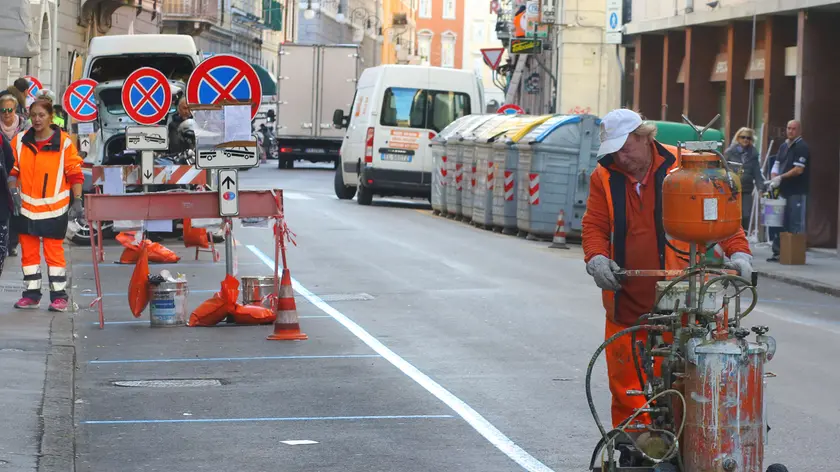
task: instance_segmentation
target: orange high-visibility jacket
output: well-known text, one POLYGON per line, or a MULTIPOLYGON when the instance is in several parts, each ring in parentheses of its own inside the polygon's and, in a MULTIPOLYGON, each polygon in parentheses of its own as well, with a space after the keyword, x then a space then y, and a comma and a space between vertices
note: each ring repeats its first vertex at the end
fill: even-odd
POLYGON ((48 144, 39 151, 35 143, 35 132, 33 128, 16 136, 11 143, 15 153, 15 165, 10 175, 18 178, 22 202, 21 215, 15 225, 17 230, 22 234, 55 239, 64 239, 68 222, 68 212, 71 199, 70 188, 73 183, 83 183, 82 161, 70 137, 53 124, 54 133, 48 144))
MULTIPOLYGON (((679 254, 666 244, 662 210, 662 185, 666 175, 680 166, 676 156, 676 148, 654 142, 654 157, 650 173, 637 192, 631 177, 623 172, 614 164, 612 155, 603 156, 590 178, 590 189, 586 211, 582 220, 583 246, 586 262, 598 255, 603 255, 613 260, 623 269, 657 269, 680 270, 688 267, 688 256, 679 254)), ((602 291, 602 298, 607 317, 619 323, 631 325, 643 314, 650 312, 655 300, 655 283, 663 278, 649 277, 631 277, 622 282, 622 287, 618 292, 602 291)), ((741 228, 737 234, 719 243, 728 257, 739 251, 751 254, 745 234, 741 228)), ((673 247, 686 254, 690 246, 683 241, 667 240, 673 247)))

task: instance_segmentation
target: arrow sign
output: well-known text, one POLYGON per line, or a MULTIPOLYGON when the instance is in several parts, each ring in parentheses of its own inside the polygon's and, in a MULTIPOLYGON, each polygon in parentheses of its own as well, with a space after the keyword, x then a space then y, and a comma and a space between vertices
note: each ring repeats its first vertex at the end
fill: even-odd
POLYGON ((158 70, 147 67, 143 67, 130 74, 123 84, 121 95, 122 103, 127 115, 138 124, 145 125, 154 125, 164 119, 170 107, 172 99, 170 87, 166 77, 158 70))
POLYGON ((91 79, 81 79, 70 84, 65 92, 63 96, 63 106, 69 116, 80 122, 87 122, 94 121, 97 117, 98 111, 94 94, 94 90, 98 83, 91 79))
POLYGON ((88 153, 90 149, 90 142, 88 138, 87 137, 83 137, 80 141, 79 151, 82 152, 88 153))
POLYGON ((485 63, 490 66, 492 70, 496 70, 500 64, 505 48, 487 48, 481 50, 485 63))
POLYGON ((141 151, 141 168, 142 174, 141 183, 144 185, 149 185, 154 184, 154 155, 153 151, 141 151))
POLYGON ((253 67, 243 60, 235 56, 223 54, 219 54, 210 57, 201 62, 191 74, 187 84, 186 98, 189 104, 213 105, 225 101, 230 102, 243 101, 252 103, 251 120, 255 117, 260 105, 262 97, 261 83, 253 67))
POLYGON ((237 216, 239 212, 238 185, 238 172, 234 169, 219 170, 219 194, 220 216, 224 217, 229 216, 237 216))

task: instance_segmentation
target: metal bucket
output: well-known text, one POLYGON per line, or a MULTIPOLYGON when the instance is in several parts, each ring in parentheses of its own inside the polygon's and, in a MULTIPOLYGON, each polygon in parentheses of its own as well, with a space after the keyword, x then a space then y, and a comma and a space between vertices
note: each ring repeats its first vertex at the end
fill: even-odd
POLYGON ((767 227, 780 227, 784 226, 784 212, 786 203, 785 199, 772 199, 762 198, 760 202, 761 204, 761 224, 767 227))
POLYGON ((248 305, 262 305, 267 296, 274 293, 274 277, 270 276, 241 276, 241 291, 243 304, 248 305))
POLYGON ((186 305, 187 293, 187 281, 181 282, 164 282, 157 285, 149 284, 149 301, 150 323, 152 327, 170 327, 185 326, 188 316, 186 305))

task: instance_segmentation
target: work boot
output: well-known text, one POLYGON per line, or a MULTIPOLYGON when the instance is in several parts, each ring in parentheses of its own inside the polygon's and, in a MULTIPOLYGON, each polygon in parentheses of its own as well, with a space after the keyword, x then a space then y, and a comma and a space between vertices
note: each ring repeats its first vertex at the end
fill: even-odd
POLYGON ((66 312, 68 308, 68 300, 64 299, 57 299, 51 303, 49 307, 49 311, 58 312, 66 312))
POLYGON ((40 309, 40 300, 36 300, 28 297, 22 297, 19 301, 15 303, 14 307, 18 309, 40 309))
POLYGON ((767 262, 779 262, 780 260, 780 259, 779 255, 772 255, 771 257, 767 259, 767 262))

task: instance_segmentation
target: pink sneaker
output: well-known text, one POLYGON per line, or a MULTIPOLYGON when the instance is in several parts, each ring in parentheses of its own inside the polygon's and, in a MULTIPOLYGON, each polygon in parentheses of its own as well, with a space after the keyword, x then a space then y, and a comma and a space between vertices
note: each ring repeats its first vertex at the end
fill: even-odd
POLYGON ((40 300, 36 300, 26 297, 22 297, 19 301, 15 303, 14 307, 18 309, 40 309, 40 300))
POLYGON ((68 308, 68 300, 64 299, 57 299, 51 303, 49 307, 49 311, 58 312, 66 312, 68 308))

